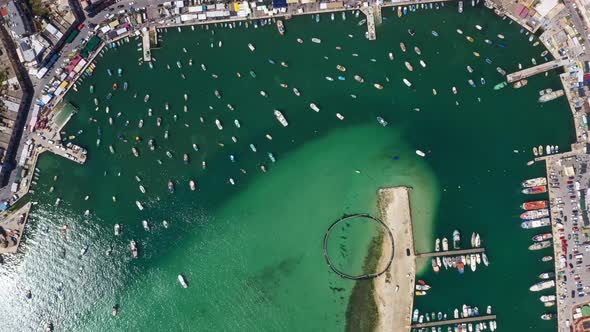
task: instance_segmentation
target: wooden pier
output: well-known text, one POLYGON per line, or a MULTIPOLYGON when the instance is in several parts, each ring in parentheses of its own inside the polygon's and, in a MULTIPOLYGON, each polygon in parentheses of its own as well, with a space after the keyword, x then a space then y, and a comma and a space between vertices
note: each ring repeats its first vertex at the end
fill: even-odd
POLYGON ((479 316, 448 320, 428 322, 424 323, 418 323, 411 325, 411 328, 427 328, 439 326, 450 325, 479 322, 483 321, 487 321, 496 320, 496 315, 487 315, 483 316, 479 316))
POLYGON ((558 59, 548 62, 532 67, 521 70, 507 75, 507 82, 512 83, 547 71, 568 65, 570 62, 569 58, 565 57, 564 58, 558 59))
POLYGON ((481 253, 485 252, 485 248, 477 247, 479 248, 475 248, 456 250, 450 250, 446 251, 432 252, 416 254, 416 258, 428 258, 432 257, 453 256, 457 256, 464 255, 481 253))

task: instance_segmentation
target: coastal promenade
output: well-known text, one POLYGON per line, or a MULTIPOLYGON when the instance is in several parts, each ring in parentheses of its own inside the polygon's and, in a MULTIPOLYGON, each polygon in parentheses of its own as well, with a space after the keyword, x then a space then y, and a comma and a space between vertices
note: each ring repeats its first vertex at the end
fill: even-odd
POLYGON ((507 75, 507 82, 511 83, 539 74, 543 73, 547 71, 568 65, 570 61, 568 57, 563 57, 565 58, 558 59, 540 64, 536 66, 524 69, 507 75))
POLYGON ((457 319, 437 321, 422 323, 413 324, 411 327, 414 328, 429 328, 439 326, 443 326, 445 325, 452 326, 456 324, 470 323, 496 320, 496 315, 484 315, 486 316, 481 316, 469 317, 457 319))
MULTIPOLYGON (((414 295, 416 266, 415 262, 413 236, 409 195, 410 187, 393 187, 391 188, 383 188, 378 191, 380 213, 383 221, 390 229, 393 235, 394 246, 393 261, 390 269, 381 277, 374 279, 374 295, 379 315, 379 320, 376 327, 376 331, 406 331, 410 329, 414 295)), ((391 247, 384 245, 380 257, 379 266, 383 266, 389 258, 391 247)))

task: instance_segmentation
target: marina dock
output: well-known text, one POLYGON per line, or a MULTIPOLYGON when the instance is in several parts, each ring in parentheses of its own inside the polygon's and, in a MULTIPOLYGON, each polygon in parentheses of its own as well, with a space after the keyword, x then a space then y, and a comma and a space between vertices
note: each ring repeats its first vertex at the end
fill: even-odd
POLYGON ((447 320, 430 322, 413 324, 411 327, 414 328, 427 328, 439 326, 449 325, 451 326, 456 324, 471 323, 485 321, 489 321, 496 320, 496 315, 486 315, 484 316, 479 316, 447 320))
POLYGON ((435 257, 452 256, 456 256, 474 254, 481 253, 485 252, 485 248, 477 247, 479 248, 474 248, 457 250, 453 250, 434 252, 423 253, 415 254, 416 258, 426 258, 435 257))
POLYGON ((144 62, 148 62, 151 61, 150 39, 150 33, 148 29, 144 30, 142 35, 143 53, 143 58, 144 62))
POLYGON ((512 83, 547 71, 568 65, 570 62, 569 58, 565 57, 564 58, 551 61, 532 67, 521 70, 507 75, 507 82, 512 83))

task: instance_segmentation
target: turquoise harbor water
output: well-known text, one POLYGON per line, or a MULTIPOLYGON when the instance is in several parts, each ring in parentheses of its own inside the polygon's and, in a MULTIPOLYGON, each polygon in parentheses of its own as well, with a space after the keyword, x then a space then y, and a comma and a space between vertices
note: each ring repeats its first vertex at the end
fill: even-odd
MULTIPOLYGON (((365 41, 358 19, 348 12, 346 21, 323 14, 320 24, 308 16, 287 21, 287 35, 280 38, 274 25, 254 28, 172 29, 163 34, 162 48, 152 51, 157 60, 154 69, 137 65, 136 40, 100 58, 94 75, 68 97, 80 110, 65 129, 68 136, 83 130, 73 141, 89 149, 89 160, 83 167, 47 154, 39 160, 39 178, 31 199, 40 203, 34 208, 21 253, 7 259, 0 271, 2 305, 7 329, 36 330, 50 320, 59 331, 187 330, 339 331, 345 329, 347 308, 360 313, 367 304, 348 302, 354 283, 337 277, 327 266, 321 253, 324 230, 344 213, 377 213, 377 189, 384 186, 407 185, 414 187, 411 196, 417 251, 432 250, 434 237, 450 236, 456 227, 466 235, 480 231, 492 264, 461 276, 449 270, 435 275, 426 268, 420 276, 434 286, 430 294, 415 301, 422 310, 448 312, 463 303, 480 306, 494 305, 501 331, 552 331, 555 324, 538 319, 544 308, 528 287, 537 281, 537 275, 552 268, 538 261, 550 251, 531 253, 526 249, 534 232, 521 231, 518 220, 519 204, 529 197, 520 194, 520 180, 543 174, 544 165, 526 166, 533 146, 551 144, 565 150, 573 139, 572 122, 565 99, 537 104, 538 89, 560 87, 556 73, 530 79, 526 88, 495 91, 491 87, 503 79, 495 70, 498 65, 511 73, 519 63, 529 67, 533 56, 541 63, 542 46, 534 47, 516 25, 498 19, 486 9, 468 8, 459 16, 454 7, 435 11, 422 11, 398 20, 388 8, 376 42, 365 41), (505 34, 507 48, 486 45, 484 37, 498 42, 497 33, 505 34), (128 247, 130 239, 138 241, 140 258, 132 261, 128 247), (290 123, 283 129, 272 113, 278 107, 290 123), (466 81, 484 76, 488 84, 471 88, 466 81), (182 290, 176 278, 181 272, 191 287, 182 290), (472 44, 454 30, 458 28, 476 39, 472 44), (120 86, 109 101, 105 99, 115 81, 120 86), (122 236, 113 236, 114 223, 123 225, 122 236), (157 149, 153 152, 146 146, 150 137, 156 139, 157 149), (344 75, 347 80, 330 82, 323 77, 344 75), (390 122, 386 128, 376 124, 376 115, 390 122), (176 193, 168 194, 167 180, 175 182, 176 193), (187 182, 195 179, 199 189, 191 193, 187 182), (144 218, 153 226, 149 233, 141 229, 144 218), (112 305, 120 305, 120 316, 111 317, 112 305), (147 194, 141 194, 135 176, 139 176, 147 194), (361 74, 367 83, 356 83, 351 76, 361 74), (310 101, 322 108, 318 114, 309 109, 310 101), (408 72, 403 61, 411 61, 415 71, 408 72), (425 159, 414 154, 417 148, 428 153, 425 159), (213 125, 216 118, 224 124, 222 132, 213 125), (414 84, 410 90, 401 82, 404 77, 414 84), (348 68, 344 74, 335 70, 338 63, 348 68), (64 223, 70 225, 66 236, 59 231, 64 223), (476 70, 472 76, 464 69, 468 63, 476 70), (401 40, 409 47, 407 54, 400 51, 401 40), (124 69, 123 78, 115 77, 118 66, 124 69), (182 162, 184 152, 191 156, 189 165, 182 162), (145 211, 136 209, 135 200, 142 201, 145 211), (140 158, 133 157, 131 147, 138 147, 140 158), (412 52, 415 45, 421 47, 422 57, 412 52), (273 152, 278 162, 270 162, 267 152, 273 152), (313 36, 323 39, 321 44, 310 43, 313 36), (90 248, 84 256, 78 256, 85 244, 90 248), (408 27, 417 30, 414 38, 407 34, 408 27), (292 86, 301 90, 301 97, 293 95, 292 86), (373 82, 382 83, 384 90, 374 89, 373 82), (129 82, 129 92, 121 90, 124 81, 129 82), (247 43, 255 44, 256 52, 249 52, 247 43), (335 118, 336 111, 345 116, 344 122, 335 118), (95 94, 88 93, 89 84, 95 84, 95 94), (453 96, 451 86, 457 86, 460 94, 453 96), (101 146, 95 147, 100 126, 101 146), (163 219, 170 221, 168 230, 161 225, 163 219), (485 56, 493 60, 493 66, 484 63, 485 56), (157 128, 156 117, 162 117, 162 126, 157 128), (97 112, 92 100, 100 99, 97 112), (151 97, 147 104, 142 97, 149 93, 151 97), (33 299, 24 298, 29 288, 33 299), (241 129, 232 125, 239 118, 241 129), (216 88, 223 98, 214 97, 216 88), (477 32, 475 23, 485 28, 477 32), (286 60, 288 69, 278 64, 286 60), (388 52, 396 54, 390 62, 388 52)), ((360 226, 345 228, 334 238, 339 268, 360 273, 375 228, 360 226)))

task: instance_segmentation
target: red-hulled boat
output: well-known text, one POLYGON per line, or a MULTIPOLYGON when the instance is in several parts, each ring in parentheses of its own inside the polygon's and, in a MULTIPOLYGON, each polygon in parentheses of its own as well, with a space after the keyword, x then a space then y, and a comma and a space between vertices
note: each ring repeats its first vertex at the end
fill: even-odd
POLYGON ((547 208, 548 205, 546 200, 539 200, 541 201, 536 201, 526 202, 521 205, 521 208, 525 210, 535 210, 540 209, 547 208))
POLYGON ((112 87, 114 89, 112 90, 117 90, 118 86, 115 82, 112 87))

